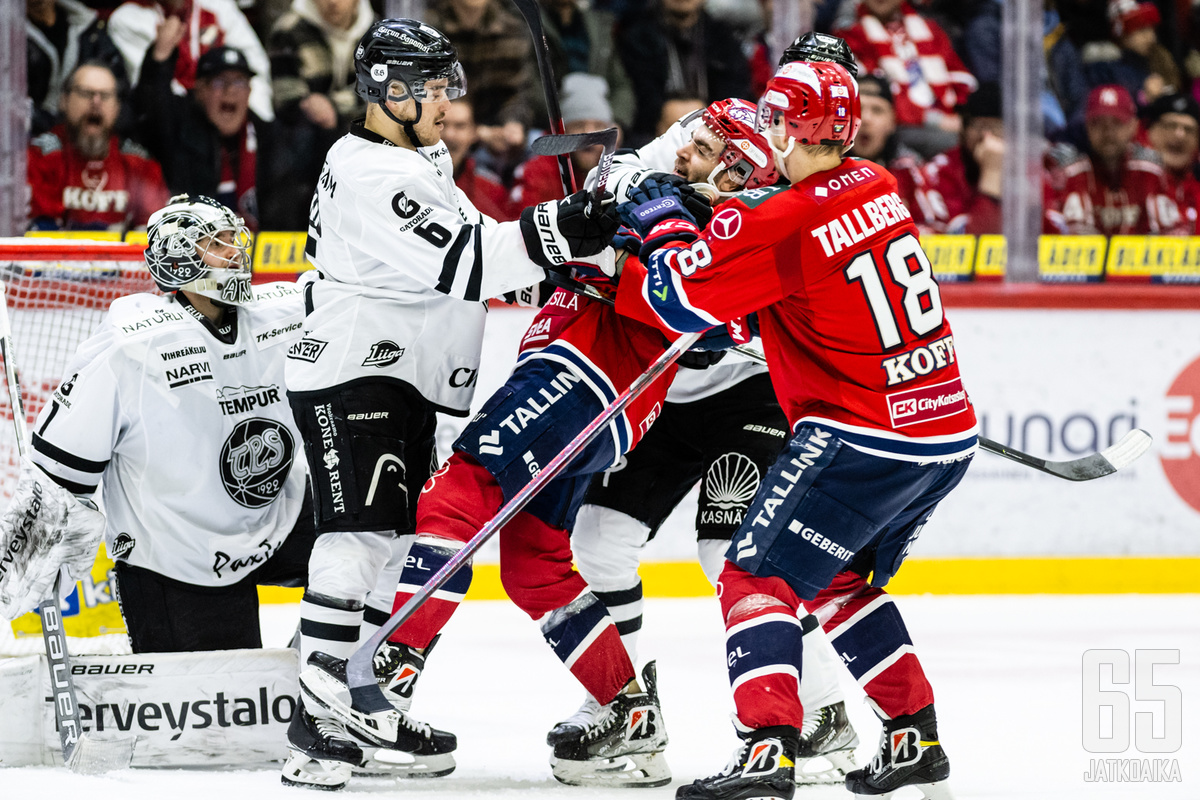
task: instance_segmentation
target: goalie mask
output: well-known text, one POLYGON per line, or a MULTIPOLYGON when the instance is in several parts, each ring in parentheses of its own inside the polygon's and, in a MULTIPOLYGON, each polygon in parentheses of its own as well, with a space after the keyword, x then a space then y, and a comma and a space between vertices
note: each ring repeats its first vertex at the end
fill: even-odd
POLYGON ((201 195, 178 195, 170 199, 167 206, 151 215, 148 224, 145 260, 158 288, 165 292, 185 290, 227 305, 241 305, 251 302, 250 235, 242 219, 216 200, 201 195))
POLYGON ((755 131, 756 109, 754 105, 742 99, 726 99, 713 102, 703 111, 702 118, 704 125, 715 135, 724 142, 724 148, 719 156, 718 165, 708 177, 708 182, 715 186, 723 170, 741 190, 758 188, 775 184, 779 177, 765 136, 755 131))
POLYGON ((416 20, 408 19, 386 19, 375 22, 361 38, 355 51, 356 93, 369 104, 379 104, 386 115, 402 127, 414 146, 422 146, 413 128, 422 116, 422 103, 456 99, 466 94, 466 80, 455 50, 447 38, 435 28, 416 20), (411 121, 400 120, 387 108, 386 101, 402 102, 410 98, 415 99, 416 115, 411 121))

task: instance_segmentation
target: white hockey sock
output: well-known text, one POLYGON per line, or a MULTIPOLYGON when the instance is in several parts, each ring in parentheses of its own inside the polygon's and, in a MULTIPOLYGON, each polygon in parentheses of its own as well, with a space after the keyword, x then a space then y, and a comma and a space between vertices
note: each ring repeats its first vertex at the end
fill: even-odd
POLYGON ((715 589, 726 562, 725 554, 730 544, 729 540, 723 539, 699 539, 697 543, 698 556, 700 565, 704 572, 706 577, 715 589))
POLYGON ((639 578, 637 582, 632 588, 614 591, 603 591, 593 590, 593 594, 605 605, 614 623, 632 663, 637 664, 637 644, 642 626, 643 602, 643 584, 639 578))
POLYGON ((841 665, 826 634, 813 615, 805 615, 801 620, 804 631, 802 642, 802 664, 799 696, 806 715, 821 708, 845 700, 839 682, 839 669, 841 665))
POLYGON ((360 644, 372 635, 387 622, 392 613, 397 586, 409 551, 415 539, 414 535, 405 535, 392 540, 392 555, 380 574, 375 586, 368 595, 366 599, 359 639, 360 644))
POLYGON ((649 536, 649 528, 627 514, 601 506, 585 505, 580 509, 571 537, 571 545, 577 568, 597 598, 604 603, 615 623, 631 661, 637 664, 637 643, 642 624, 643 597, 641 580, 638 573, 641 551, 649 536))
POLYGON ((301 604, 300 655, 302 668, 315 650, 340 658, 348 658, 357 647, 367 594, 378 582, 380 573, 393 554, 391 532, 332 532, 318 536, 310 556, 308 584, 301 604))

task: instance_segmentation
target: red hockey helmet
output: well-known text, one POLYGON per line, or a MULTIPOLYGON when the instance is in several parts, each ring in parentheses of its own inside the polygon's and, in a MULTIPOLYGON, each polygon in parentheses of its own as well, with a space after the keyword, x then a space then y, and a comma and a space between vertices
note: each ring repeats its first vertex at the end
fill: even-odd
POLYGON ((772 185, 777 182, 779 177, 766 137, 755 129, 756 109, 754 105, 744 100, 734 98, 715 101, 704 110, 702 117, 704 124, 726 144, 720 156, 720 164, 708 181, 715 184, 717 171, 723 169, 743 189, 752 189, 772 185))
POLYGON ((758 107, 757 130, 765 134, 792 137, 799 145, 833 145, 852 146, 857 133, 861 118, 859 94, 855 80, 843 66, 830 62, 792 62, 784 65, 769 81, 758 107))

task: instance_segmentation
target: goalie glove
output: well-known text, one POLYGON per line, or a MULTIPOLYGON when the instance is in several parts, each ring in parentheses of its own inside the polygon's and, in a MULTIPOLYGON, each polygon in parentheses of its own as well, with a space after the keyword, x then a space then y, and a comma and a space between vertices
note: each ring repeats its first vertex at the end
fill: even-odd
POLYGON ((593 195, 589 192, 578 192, 563 200, 545 202, 524 209, 521 214, 519 224, 529 258, 544 269, 556 269, 568 261, 601 253, 609 244, 618 227, 618 221, 611 194, 606 192, 598 203, 592 204, 593 195), (593 213, 586 213, 590 205, 593 213))
POLYGON ((51 593, 60 567, 65 565, 72 580, 77 580, 90 572, 99 543, 105 531, 105 518, 100 512, 84 504, 69 491, 55 482, 27 458, 23 458, 19 482, 9 507, 0 519, 0 614, 10 621, 35 607, 51 593))

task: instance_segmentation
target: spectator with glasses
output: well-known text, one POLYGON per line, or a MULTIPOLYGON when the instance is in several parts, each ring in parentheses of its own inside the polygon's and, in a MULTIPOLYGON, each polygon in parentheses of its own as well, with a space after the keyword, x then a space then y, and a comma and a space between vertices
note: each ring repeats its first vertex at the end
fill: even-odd
POLYGON ((113 133, 121 108, 117 77, 109 66, 100 62, 85 62, 72 69, 58 98, 63 122, 47 132, 35 137, 29 145, 27 178, 30 192, 30 227, 45 230, 72 229, 125 229, 145 226, 151 213, 165 204, 168 196, 160 167, 142 147, 113 133))
POLYGON ((269 134, 269 126, 249 110, 251 80, 255 75, 241 51, 228 47, 213 48, 199 58, 194 88, 183 98, 171 90, 179 32, 163 24, 155 43, 147 51, 134 97, 140 131, 149 148, 162 164, 164 175, 172 193, 202 194, 214 198, 244 217, 250 230, 258 229, 259 213, 257 191, 260 175, 264 174, 264 137, 269 134))

